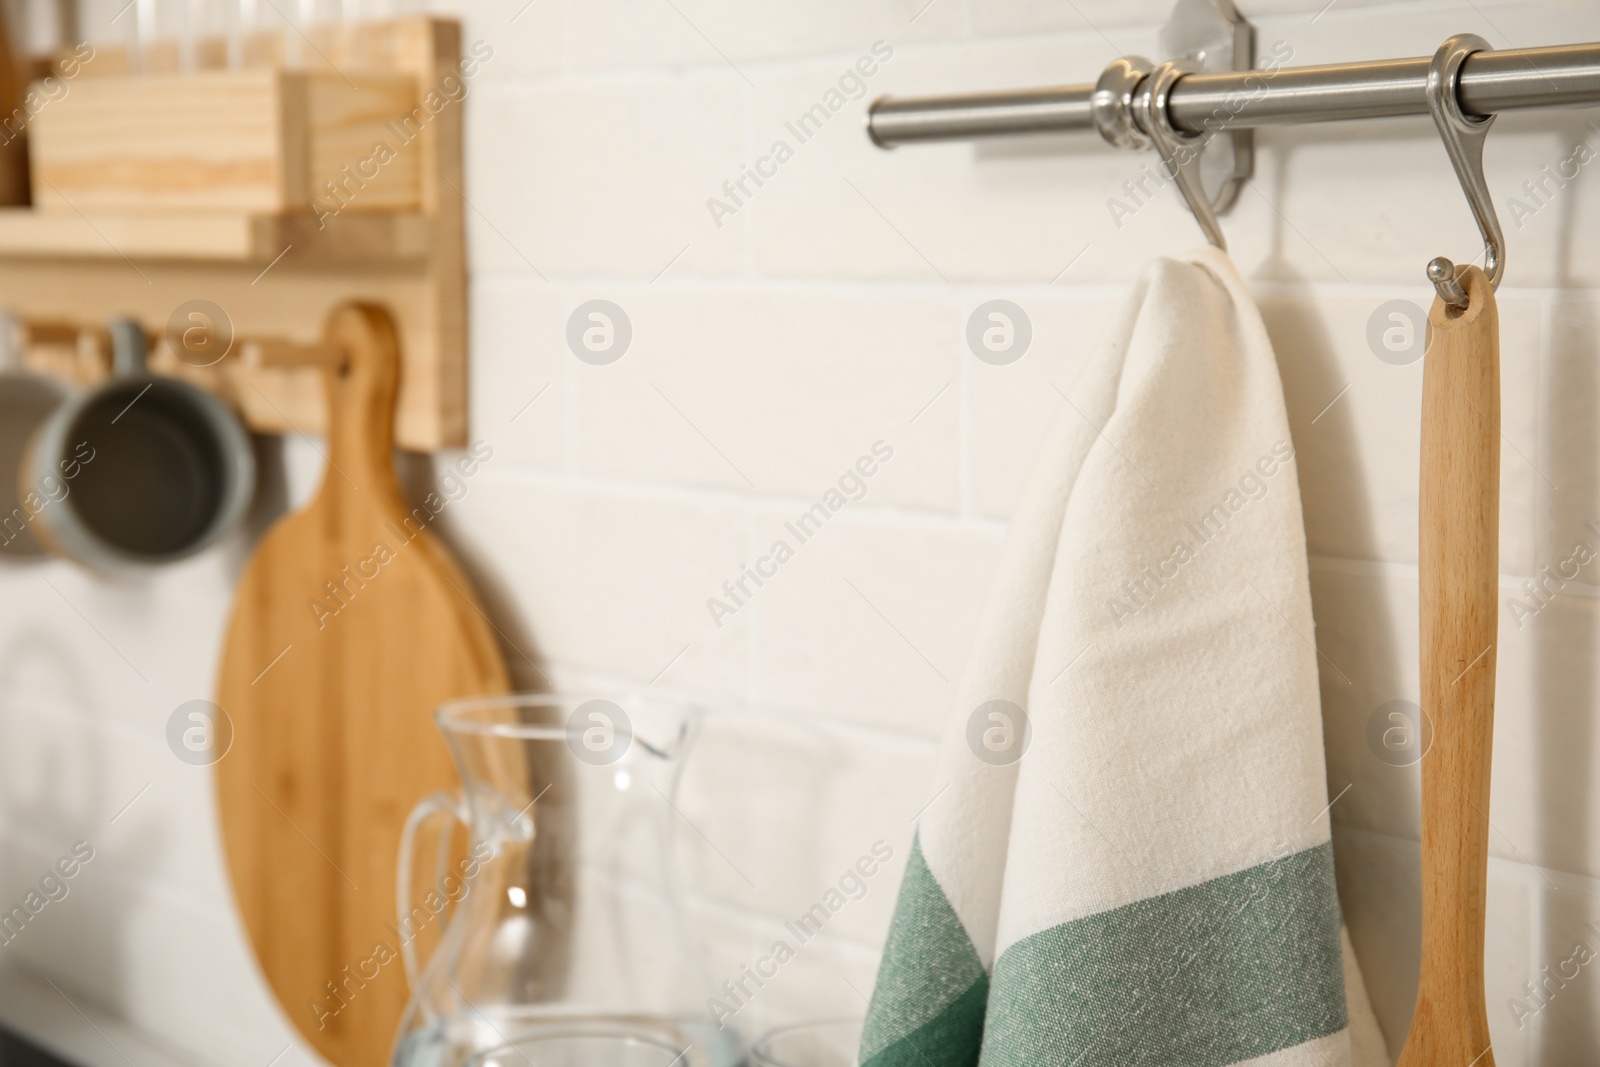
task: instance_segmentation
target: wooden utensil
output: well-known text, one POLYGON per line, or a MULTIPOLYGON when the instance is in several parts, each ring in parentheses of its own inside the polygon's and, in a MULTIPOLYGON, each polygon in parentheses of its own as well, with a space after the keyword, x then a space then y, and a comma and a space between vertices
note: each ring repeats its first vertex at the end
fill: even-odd
POLYGON ((2 10, 0 12, 0 124, 0 176, 0 205, 10 206, 27 205, 30 201, 29 164, 25 126, 17 121, 16 115, 29 116, 30 112, 24 105, 27 78, 13 49, 11 36, 2 10))
POLYGON ((396 930, 395 862, 400 832, 411 805, 433 790, 454 788, 456 775, 430 712, 444 699, 507 692, 507 674, 489 626, 463 574, 426 528, 432 516, 426 507, 407 508, 393 469, 393 423, 399 361, 394 328, 386 313, 374 306, 349 303, 332 315, 322 349, 341 356, 327 371, 329 467, 311 505, 281 520, 264 536, 240 583, 223 655, 217 700, 233 724, 232 749, 216 764, 219 810, 235 897, 262 969, 288 1016, 317 1051, 339 1067, 382 1067, 408 996, 396 930))
POLYGON ((1497 622, 1500 389, 1497 310, 1492 287, 1481 269, 1459 268, 1456 276, 1471 298, 1467 309, 1458 315, 1437 298, 1430 312, 1423 395, 1420 514, 1421 684, 1423 710, 1433 726, 1432 744, 1422 760, 1422 951, 1417 1003, 1398 1067, 1493 1067, 1484 990, 1484 939, 1497 622))

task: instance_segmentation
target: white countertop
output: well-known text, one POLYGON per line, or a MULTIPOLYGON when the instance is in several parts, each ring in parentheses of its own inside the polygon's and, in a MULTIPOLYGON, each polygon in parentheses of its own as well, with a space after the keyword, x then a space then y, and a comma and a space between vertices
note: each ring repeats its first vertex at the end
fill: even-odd
POLYGON ((0 969, 0 1023, 65 1060, 87 1067, 212 1067, 188 1055, 175 1051, 159 1039, 100 1008, 65 987, 55 988, 47 978, 16 968, 0 969))

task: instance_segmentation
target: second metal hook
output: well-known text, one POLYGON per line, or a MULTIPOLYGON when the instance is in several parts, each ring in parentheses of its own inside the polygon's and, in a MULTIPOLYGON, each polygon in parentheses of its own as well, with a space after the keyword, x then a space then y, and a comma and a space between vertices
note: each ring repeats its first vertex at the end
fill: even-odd
POLYGON ((1170 91, 1184 75, 1197 72, 1199 65, 1187 60, 1172 60, 1160 64, 1143 82, 1133 101, 1142 127, 1154 143, 1167 171, 1176 182, 1182 196, 1211 244, 1226 252, 1227 245, 1215 208, 1205 191, 1200 175, 1202 149, 1208 134, 1184 134, 1172 124, 1168 108, 1170 91))
MULTIPOLYGON (((1489 192, 1483 170, 1483 149, 1494 115, 1468 117, 1461 108, 1458 92, 1461 67, 1473 53, 1492 50, 1486 40, 1474 34, 1458 34, 1446 40, 1434 54, 1427 79, 1427 96, 1429 108, 1483 238, 1485 250, 1485 271, 1492 288, 1497 289, 1504 271, 1504 238, 1489 192)), ((1465 289, 1456 278, 1457 266, 1442 255, 1429 262, 1428 275, 1442 301, 1452 309, 1463 310, 1471 303, 1465 289)))

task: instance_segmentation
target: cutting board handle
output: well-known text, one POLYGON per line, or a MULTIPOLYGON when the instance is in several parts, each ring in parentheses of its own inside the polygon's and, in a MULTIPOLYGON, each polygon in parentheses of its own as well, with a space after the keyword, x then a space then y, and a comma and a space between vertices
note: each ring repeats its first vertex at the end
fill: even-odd
POLYGON ((1500 441, 1499 320, 1493 290, 1483 271, 1473 265, 1456 273, 1471 302, 1459 315, 1436 298, 1430 314, 1423 387, 1420 508, 1421 706, 1433 724, 1433 742, 1422 761, 1422 952, 1417 1002, 1399 1067, 1436 1067, 1447 1064, 1494 1067, 1485 1003, 1484 958, 1491 757, 1496 666, 1500 441))
POLYGON ((372 303, 349 302, 332 311, 326 326, 325 348, 337 355, 324 367, 330 468, 323 480, 323 493, 351 488, 360 491, 379 490, 392 484, 395 412, 400 370, 398 336, 393 320, 385 309, 372 303))

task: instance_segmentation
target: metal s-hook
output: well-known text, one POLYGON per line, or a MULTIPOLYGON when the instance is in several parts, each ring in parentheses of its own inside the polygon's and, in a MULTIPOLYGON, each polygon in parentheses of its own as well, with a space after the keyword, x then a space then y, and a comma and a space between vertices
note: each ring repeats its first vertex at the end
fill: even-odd
POLYGON ((1185 75, 1199 71, 1198 65, 1188 60, 1170 60, 1159 65, 1144 81, 1133 102, 1140 125, 1154 143, 1167 173, 1173 177, 1183 198, 1211 244, 1224 251, 1228 248, 1214 206, 1205 192, 1200 174, 1203 145, 1209 134, 1184 134, 1173 126, 1168 109, 1169 95, 1174 85, 1185 75))
MULTIPOLYGON (((1429 109, 1483 238, 1485 250, 1484 270, 1493 289, 1497 289, 1504 271, 1504 238, 1489 192, 1483 170, 1483 147, 1495 116, 1468 117, 1462 110, 1458 93, 1461 68, 1468 57, 1477 52, 1492 50, 1488 42, 1475 34, 1458 34, 1445 41, 1435 53, 1429 68, 1426 91, 1429 109)), ((1466 291, 1456 278, 1457 268, 1448 258, 1440 256, 1429 262, 1427 273, 1441 299, 1452 309, 1463 310, 1471 303, 1466 291)))
POLYGON ((1227 119, 1238 112, 1231 104, 1212 113, 1198 133, 1176 128, 1169 107, 1169 95, 1181 78, 1190 73, 1218 73, 1251 69, 1254 31, 1230 0, 1178 0, 1158 39, 1163 54, 1174 58, 1156 68, 1142 56, 1122 56, 1105 68, 1090 94, 1089 113, 1093 124, 1107 142, 1123 149, 1141 149, 1153 142, 1160 155, 1164 172, 1176 181, 1181 194, 1213 245, 1227 248, 1217 216, 1231 207, 1251 170, 1253 158, 1251 131, 1229 129, 1227 119))

